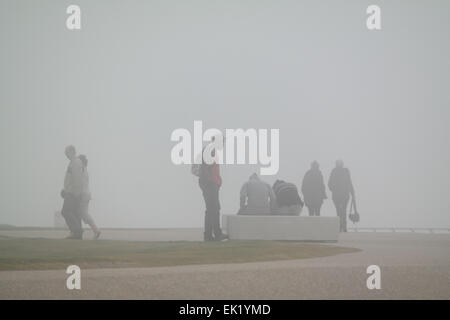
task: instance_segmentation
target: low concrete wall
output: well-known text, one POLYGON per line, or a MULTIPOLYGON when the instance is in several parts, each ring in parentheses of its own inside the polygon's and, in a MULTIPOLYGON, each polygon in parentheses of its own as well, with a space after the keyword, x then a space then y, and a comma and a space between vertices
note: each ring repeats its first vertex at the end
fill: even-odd
POLYGON ((231 239, 248 240, 286 240, 309 241, 330 241, 335 242, 338 240, 339 228, 339 221, 338 217, 320 217, 298 216, 267 216, 223 215, 222 220, 222 225, 231 239))

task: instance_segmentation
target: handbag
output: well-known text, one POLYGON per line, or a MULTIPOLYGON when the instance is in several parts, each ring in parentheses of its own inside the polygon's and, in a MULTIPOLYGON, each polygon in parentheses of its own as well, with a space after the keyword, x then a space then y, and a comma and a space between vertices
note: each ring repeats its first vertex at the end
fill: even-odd
POLYGON ((358 212, 357 211, 356 206, 356 202, 354 198, 352 196, 352 200, 349 213, 349 219, 355 224, 359 222, 360 221, 360 217, 358 212))

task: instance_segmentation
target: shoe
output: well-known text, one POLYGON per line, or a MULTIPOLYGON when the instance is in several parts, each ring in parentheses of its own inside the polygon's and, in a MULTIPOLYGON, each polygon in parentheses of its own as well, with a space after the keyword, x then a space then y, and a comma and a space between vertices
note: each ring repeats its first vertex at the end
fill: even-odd
POLYGON ((214 240, 215 241, 225 241, 229 240, 229 239, 228 235, 224 234, 222 234, 220 235, 215 237, 214 240))
POLYGON ((204 240, 205 242, 214 241, 214 238, 211 236, 204 236, 204 240))
POLYGON ((96 231, 98 232, 94 232, 93 240, 96 240, 100 237, 101 231, 96 231))

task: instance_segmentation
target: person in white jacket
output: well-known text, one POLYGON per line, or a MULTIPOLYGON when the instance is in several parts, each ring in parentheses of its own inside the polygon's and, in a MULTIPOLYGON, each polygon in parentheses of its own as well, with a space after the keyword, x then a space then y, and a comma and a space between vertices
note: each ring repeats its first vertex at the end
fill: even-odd
POLYGON ((91 199, 91 195, 89 185, 89 176, 87 168, 88 161, 86 155, 80 155, 79 158, 82 163, 82 186, 81 197, 80 210, 82 221, 90 226, 94 234, 94 239, 98 239, 101 233, 92 217, 89 213, 89 203, 91 199))

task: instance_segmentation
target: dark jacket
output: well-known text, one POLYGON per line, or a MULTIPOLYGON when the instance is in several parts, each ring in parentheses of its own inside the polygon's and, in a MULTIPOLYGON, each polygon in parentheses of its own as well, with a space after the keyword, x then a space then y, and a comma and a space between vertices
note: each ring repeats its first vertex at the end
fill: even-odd
POLYGON ((303 206, 303 202, 300 197, 298 193, 297 187, 293 183, 289 183, 282 180, 278 180, 274 182, 273 188, 277 201, 278 207, 288 206, 299 205, 303 206))
POLYGON ((354 193, 353 185, 351 179, 350 172, 348 168, 343 168, 337 167, 332 170, 328 183, 328 186, 333 195, 333 199, 344 199, 349 198, 350 193, 352 196, 354 193))
POLYGON ((307 206, 315 206, 323 204, 323 200, 327 198, 325 190, 325 186, 323 177, 321 171, 317 169, 309 169, 306 173, 303 179, 302 184, 302 188, 301 188, 304 198, 304 200, 307 206))

